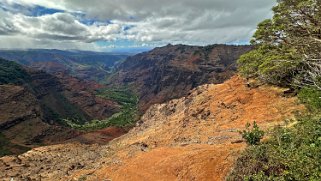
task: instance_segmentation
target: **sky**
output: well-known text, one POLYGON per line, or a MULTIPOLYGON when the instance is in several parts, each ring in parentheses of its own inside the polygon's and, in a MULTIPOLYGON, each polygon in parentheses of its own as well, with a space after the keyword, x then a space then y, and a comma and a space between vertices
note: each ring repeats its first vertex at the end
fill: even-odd
POLYGON ((206 45, 211 44, 247 44, 255 31, 256 27, 259 22, 272 16, 271 8, 275 5, 275 0, 0 0, 0 49, 24 49, 37 48, 66 50, 70 49, 99 51, 134 50, 147 49, 168 44, 206 45))

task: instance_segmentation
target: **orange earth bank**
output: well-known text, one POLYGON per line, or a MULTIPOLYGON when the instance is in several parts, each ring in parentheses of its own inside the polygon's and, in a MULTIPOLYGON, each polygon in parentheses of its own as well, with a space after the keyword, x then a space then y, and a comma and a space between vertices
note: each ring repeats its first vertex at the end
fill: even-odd
POLYGON ((241 150, 245 148, 245 143, 242 142, 238 130, 242 130, 247 122, 255 121, 264 129, 268 129, 277 124, 281 124, 284 119, 294 119, 294 113, 300 110, 304 110, 304 106, 297 104, 297 98, 287 98, 283 96, 284 89, 268 86, 262 86, 258 88, 250 88, 242 78, 235 76, 231 80, 219 85, 208 85, 202 86, 196 89, 187 97, 171 101, 165 104, 157 105, 152 106, 142 118, 138 126, 125 135, 111 143, 111 148, 117 151, 111 156, 105 159, 105 164, 98 169, 94 170, 83 170, 68 178, 77 180, 80 177, 90 180, 101 180, 105 179, 116 180, 217 180, 223 180, 230 170, 234 162, 241 150))
POLYGON ((296 112, 303 112, 305 107, 297 103, 297 98, 284 96, 284 89, 269 86, 249 87, 246 81, 238 76, 234 77, 222 84, 201 86, 192 91, 188 96, 165 103, 152 106, 130 132, 112 141, 107 145, 89 145, 75 144, 59 145, 37 148, 16 157, 4 157, 0 159, 0 179, 14 178, 23 179, 28 178, 36 180, 90 180, 94 181, 101 180, 125 181, 160 180, 224 180, 238 155, 246 147, 237 130, 242 130, 247 122, 256 121, 261 128, 268 130, 274 125, 282 124, 285 119, 292 120, 296 112))

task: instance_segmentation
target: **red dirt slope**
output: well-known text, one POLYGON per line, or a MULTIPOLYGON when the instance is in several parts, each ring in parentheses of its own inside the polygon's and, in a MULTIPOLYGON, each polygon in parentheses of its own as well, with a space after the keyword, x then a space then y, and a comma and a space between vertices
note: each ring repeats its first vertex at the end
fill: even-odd
POLYGON ((167 180, 223 180, 231 168, 240 151, 246 147, 245 143, 240 142, 241 138, 237 131, 243 129, 247 122, 257 121, 260 127, 268 129, 286 119, 292 119, 295 112, 304 111, 304 106, 297 104, 297 98, 287 98, 283 96, 284 90, 275 87, 263 86, 256 88, 248 87, 246 81, 236 76, 222 84, 216 85, 206 85, 196 88, 186 97, 174 100, 167 103, 153 106, 146 112, 135 128, 121 137, 114 140, 107 145, 86 145, 76 144, 60 145, 37 148, 15 158, 7 157, 0 159, 0 179, 8 179, 11 175, 15 178, 27 178, 39 180, 40 176, 42 180, 113 180, 118 181, 167 180))
POLYGON ((248 88, 244 80, 236 76, 230 80, 221 85, 208 85, 199 87, 188 96, 180 99, 171 101, 166 104, 152 106, 143 117, 140 125, 119 139, 115 140, 112 144, 117 153, 110 157, 106 158, 106 163, 112 163, 103 165, 101 169, 96 170, 86 176, 85 172, 82 171, 78 174, 88 178, 88 180, 101 180, 105 179, 120 180, 223 180, 229 171, 239 152, 245 147, 245 143, 239 143, 240 137, 237 131, 243 129, 247 122, 257 121, 260 127, 267 129, 273 125, 278 124, 283 120, 293 118, 293 113, 298 110, 303 110, 304 107, 296 103, 296 98, 286 98, 281 96, 284 90, 274 87, 264 86, 257 88, 248 88))

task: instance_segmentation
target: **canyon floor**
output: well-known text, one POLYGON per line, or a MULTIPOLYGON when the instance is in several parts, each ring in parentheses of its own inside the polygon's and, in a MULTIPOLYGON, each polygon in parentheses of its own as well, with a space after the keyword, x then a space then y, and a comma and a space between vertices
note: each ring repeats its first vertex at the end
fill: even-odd
POLYGON ((71 143, 35 148, 28 152, 18 156, 8 156, 0 158, 0 180, 7 180, 11 178, 18 180, 87 180, 91 181, 102 180, 113 180, 117 181, 130 180, 223 180, 231 169, 236 158, 246 146, 237 130, 243 130, 246 123, 256 121, 260 127, 268 132, 275 125, 284 124, 284 120, 295 121, 294 115, 304 112, 304 106, 299 104, 297 98, 288 96, 285 89, 265 85, 259 86, 253 85, 239 76, 235 76, 229 80, 219 85, 210 84, 201 86, 191 91, 188 96, 173 100, 167 103, 154 105, 148 109, 136 126, 128 133, 104 145, 71 143))

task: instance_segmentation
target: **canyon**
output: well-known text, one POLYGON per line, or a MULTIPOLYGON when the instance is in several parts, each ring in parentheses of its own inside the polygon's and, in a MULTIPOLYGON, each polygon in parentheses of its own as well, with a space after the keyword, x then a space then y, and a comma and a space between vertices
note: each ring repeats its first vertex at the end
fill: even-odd
POLYGON ((0 119, 1 138, 5 140, 3 147, 5 156, 0 159, 0 179, 29 180, 173 180, 223 180, 229 172, 238 155, 246 146, 238 131, 245 128, 246 123, 256 121, 261 128, 268 132, 274 125, 282 125, 284 120, 295 120, 295 115, 303 113, 306 107, 299 104, 297 98, 290 94, 288 89, 264 85, 257 81, 242 78, 237 74, 236 60, 244 53, 249 51, 254 47, 248 46, 214 45, 204 46, 168 45, 129 57, 124 61, 112 66, 113 71, 104 75, 106 79, 98 83, 92 79, 101 79, 101 75, 97 77, 95 71, 85 78, 64 69, 51 69, 35 68, 33 64, 21 66, 13 62, 1 59, 2 66, 0 84, 0 108, 1 112, 0 119), (110 119, 123 122, 115 125, 109 124, 110 119), (137 116, 133 106, 136 100, 137 96, 137 116), (106 127, 95 126, 101 123, 108 123, 106 127), (94 125, 89 129, 82 129, 89 125, 94 125), (135 96, 127 96, 132 91, 135 96), (125 121, 119 119, 135 119, 125 121))
POLYGON ((114 87, 120 86, 121 87, 126 86, 135 91, 139 98, 139 108, 141 112, 145 111, 152 105, 158 103, 163 103, 172 99, 179 98, 187 95, 188 92, 198 86, 211 83, 215 84, 222 83, 236 73, 236 61, 239 57, 241 55, 251 50, 254 47, 248 46, 216 45, 203 46, 171 45, 166 45, 168 46, 156 48, 150 51, 132 56, 115 68, 115 72, 108 78, 110 84, 114 87))
POLYGON ((77 143, 61 144, 51 146, 35 148, 28 152, 18 156, 8 156, 0 158, 0 169, 6 171, 0 173, 0 179, 35 180, 223 180, 230 170, 239 153, 246 147, 237 130, 244 129, 245 123, 255 120, 266 132, 274 125, 283 124, 284 119, 295 119, 294 115, 305 110, 305 106, 298 104, 296 97, 289 98, 285 95, 286 89, 269 86, 250 87, 247 81, 237 76, 235 76, 225 82, 217 85, 211 84, 200 86, 190 92, 188 96, 179 99, 175 99, 163 104, 157 104, 150 107, 134 128, 124 135, 115 139, 106 145, 86 145, 77 143))

